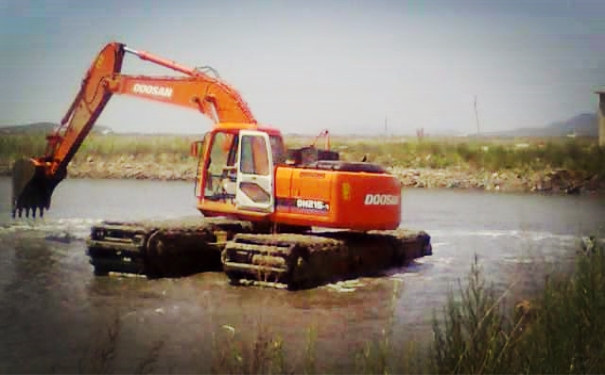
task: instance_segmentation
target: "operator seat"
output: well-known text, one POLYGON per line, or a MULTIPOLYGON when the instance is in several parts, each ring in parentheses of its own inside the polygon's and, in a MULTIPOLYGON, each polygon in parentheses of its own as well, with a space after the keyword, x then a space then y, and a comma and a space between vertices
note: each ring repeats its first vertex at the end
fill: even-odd
POLYGON ((220 183, 220 187, 225 194, 230 197, 235 197, 236 193, 236 179, 237 167, 233 166, 225 165, 223 168, 223 176, 220 183))

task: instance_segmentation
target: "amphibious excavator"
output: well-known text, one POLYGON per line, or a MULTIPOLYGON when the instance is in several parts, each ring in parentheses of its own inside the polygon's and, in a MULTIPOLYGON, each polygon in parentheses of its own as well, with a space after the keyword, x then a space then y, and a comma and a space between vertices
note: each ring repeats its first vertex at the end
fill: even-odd
POLYGON ((201 216, 192 218, 130 222, 105 221, 92 227, 87 242, 87 253, 97 275, 104 275, 110 272, 135 273, 150 277, 177 276, 205 270, 223 270, 232 282, 274 283, 291 288, 306 287, 362 274, 372 273, 431 254, 430 237, 424 231, 417 232, 400 229, 402 187, 400 181, 378 164, 340 160, 338 152, 313 146, 287 150, 280 130, 257 122, 246 102, 234 88, 207 68, 191 68, 117 42, 105 45, 86 73, 75 98, 59 125, 47 138, 47 148, 44 156, 17 161, 13 169, 13 216, 41 216, 49 209, 54 188, 67 176, 67 167, 110 99, 116 93, 196 110, 213 120, 214 125, 201 140, 192 143, 192 155, 198 159, 194 193, 201 216), (181 74, 170 76, 127 75, 120 72, 126 53, 181 74))

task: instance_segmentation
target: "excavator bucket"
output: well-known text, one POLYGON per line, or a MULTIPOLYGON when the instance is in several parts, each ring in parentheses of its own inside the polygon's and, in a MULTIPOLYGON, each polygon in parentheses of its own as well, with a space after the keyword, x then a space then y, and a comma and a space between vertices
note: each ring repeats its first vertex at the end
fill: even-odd
POLYGON ((51 196, 58 183, 65 177, 64 173, 59 177, 47 178, 44 167, 35 162, 35 159, 22 159, 16 161, 13 167, 12 176, 13 180, 12 201, 12 218, 21 217, 24 213, 27 218, 31 214, 34 219, 38 211, 40 217, 44 215, 44 210, 50 208, 51 196))

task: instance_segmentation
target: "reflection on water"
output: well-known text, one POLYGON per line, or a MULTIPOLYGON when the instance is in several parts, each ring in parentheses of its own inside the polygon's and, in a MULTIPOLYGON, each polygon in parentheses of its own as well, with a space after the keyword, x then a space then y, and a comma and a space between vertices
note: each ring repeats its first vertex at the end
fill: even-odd
POLYGON ((554 197, 486 194, 451 191, 405 191, 403 203, 403 227, 427 230, 432 237, 434 254, 402 269, 391 270, 383 277, 361 279, 300 292, 230 286, 222 273, 207 273, 179 279, 148 280, 141 278, 94 277, 86 256, 84 239, 91 225, 105 218, 125 220, 153 217, 188 216, 195 212, 191 184, 179 182, 65 180, 57 189, 52 208, 42 220, 10 221, 10 179, 0 178, 0 322, 0 373, 79 371, 78 361, 94 351, 114 317, 118 316, 122 328, 114 370, 131 373, 157 340, 165 340, 157 372, 208 372, 211 360, 212 334, 225 334, 222 324, 234 327, 237 337, 250 338, 255 334, 258 323, 263 323, 285 340, 288 353, 300 359, 306 345, 308 326, 314 326, 317 333, 317 359, 330 364, 322 371, 351 373, 354 354, 366 340, 379 337, 393 316, 394 343, 429 337, 432 312, 443 305, 449 289, 468 273, 476 253, 491 283, 514 294, 526 293, 539 287, 544 272, 571 259, 582 235, 593 233, 603 237, 602 215, 605 204, 604 200, 587 197, 554 197))

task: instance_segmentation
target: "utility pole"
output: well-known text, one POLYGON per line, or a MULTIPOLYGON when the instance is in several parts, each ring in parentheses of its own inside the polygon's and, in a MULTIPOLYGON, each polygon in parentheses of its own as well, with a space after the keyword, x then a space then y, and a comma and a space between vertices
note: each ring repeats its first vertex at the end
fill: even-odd
POLYGON ((600 147, 605 148, 605 91, 598 91, 595 93, 599 96, 598 111, 598 117, 599 139, 598 143, 600 147))
POLYGON ((474 111, 476 120, 477 132, 478 136, 480 133, 480 123, 478 111, 477 101, 477 97, 475 94, 474 99, 474 111))
POLYGON ((388 122, 387 122, 388 120, 386 116, 385 115, 384 126, 384 131, 385 141, 388 141, 388 122))

